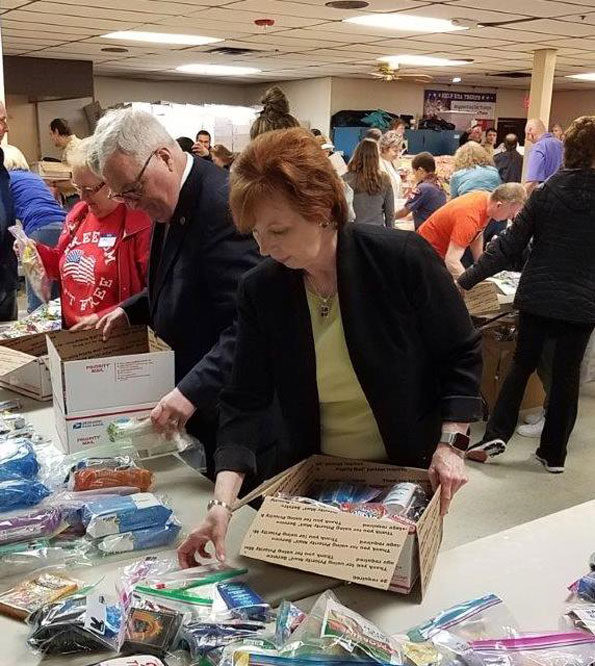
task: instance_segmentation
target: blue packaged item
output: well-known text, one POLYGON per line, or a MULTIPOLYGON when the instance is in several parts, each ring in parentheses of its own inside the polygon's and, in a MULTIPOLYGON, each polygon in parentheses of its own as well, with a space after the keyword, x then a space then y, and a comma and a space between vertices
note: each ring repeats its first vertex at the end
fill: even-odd
POLYGON ((172 514, 172 510, 164 505, 160 500, 151 493, 137 493, 126 496, 112 495, 89 501, 83 507, 81 515, 88 537, 97 538, 155 527, 163 527, 172 514))
POLYGON ((180 523, 173 517, 164 525, 151 527, 119 534, 113 534, 105 537, 96 542, 98 549, 104 553, 109 554, 134 551, 167 546, 173 543, 179 534, 181 527, 180 523))
POLYGON ((332 505, 339 505, 346 502, 361 503, 366 503, 371 502, 375 499, 382 493, 382 489, 364 485, 340 482, 326 482, 321 485, 316 485, 314 489, 309 493, 310 497, 322 503, 332 505))
POLYGON ((252 638, 264 630, 266 625, 254 622, 239 623, 235 622, 228 623, 202 622, 192 622, 184 625, 181 638, 181 647, 189 651, 193 660, 197 660, 226 646, 238 640, 252 638))
POLYGON ((25 439, 17 439, 4 442, 0 447, 0 478, 10 475, 16 474, 24 478, 31 479, 36 478, 39 468, 37 457, 30 442, 25 439))
POLYGON ((32 479, 28 479, 16 474, 3 473, 0 477, 0 512, 24 508, 36 505, 51 493, 46 486, 38 481, 32 479))
POLYGON ((260 621, 264 621, 269 610, 270 606, 244 582, 223 582, 217 584, 217 591, 225 603, 225 604, 235 617, 239 617, 250 620, 260 621))

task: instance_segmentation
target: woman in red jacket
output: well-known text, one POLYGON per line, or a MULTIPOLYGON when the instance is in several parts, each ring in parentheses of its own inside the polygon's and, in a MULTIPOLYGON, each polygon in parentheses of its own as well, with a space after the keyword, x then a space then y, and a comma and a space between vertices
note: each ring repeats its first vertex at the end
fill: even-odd
POLYGON ((98 320, 121 302, 145 287, 150 244, 152 222, 146 213, 131 209, 109 198, 107 186, 89 169, 87 162, 89 140, 84 140, 77 148, 72 160, 73 182, 81 200, 71 211, 66 218, 63 231, 55 248, 37 244, 37 248, 49 278, 59 281, 63 321, 67 329, 92 328, 98 320))

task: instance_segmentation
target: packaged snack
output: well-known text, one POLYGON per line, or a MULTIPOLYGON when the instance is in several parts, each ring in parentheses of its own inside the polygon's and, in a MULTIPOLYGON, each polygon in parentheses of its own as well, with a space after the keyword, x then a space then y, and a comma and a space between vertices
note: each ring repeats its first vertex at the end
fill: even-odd
POLYGON ((579 579, 568 588, 578 597, 578 598, 588 602, 595 603, 595 572, 593 571, 579 579))
POLYGON ((98 540, 94 543, 101 553, 110 554, 162 547, 172 544, 178 536, 181 529, 181 525, 175 518, 171 517, 164 525, 158 525, 122 533, 109 535, 98 540))
MULTIPOLYGON (((193 660, 197 661, 206 655, 238 640, 254 638, 257 634, 265 629, 265 625, 257 622, 227 622, 223 623, 203 622, 192 622, 183 626, 181 637, 182 645, 189 650, 193 660)), ((274 645, 270 645, 274 650, 274 645)))
POLYGON ((182 624, 183 616, 179 613, 163 610, 157 611, 135 608, 131 608, 126 618, 124 638, 121 649, 123 653, 133 654, 139 651, 162 656, 172 647, 182 624))
POLYGON ((275 633, 276 643, 279 647, 285 644, 291 635, 306 618, 306 614, 294 604, 288 601, 283 600, 278 609, 275 633))
POLYGON ((45 572, 29 578, 0 594, 0 613, 23 620, 32 613, 36 611, 46 604, 51 603, 62 597, 75 591, 79 588, 79 583, 59 572, 45 572))
POLYGON ((595 636, 589 634, 574 632, 565 633, 534 635, 524 637, 494 640, 472 641, 471 646, 476 655, 480 657, 484 663, 496 666, 524 666, 529 663, 533 666, 591 666, 595 661, 595 636))
POLYGON ((51 604, 45 606, 29 617, 31 631, 28 641, 30 647, 46 655, 62 655, 83 652, 111 650, 118 651, 121 642, 122 616, 120 607, 95 590, 87 595, 81 594, 71 595, 51 604))
POLYGON ((48 508, 44 509, 39 509, 22 515, 0 518, 0 545, 26 540, 29 540, 56 534, 60 529, 65 527, 60 510, 56 508, 48 508))
POLYGON ((422 642, 433 639, 440 631, 445 631, 460 639, 467 642, 489 637, 513 637, 518 635, 517 623, 499 597, 492 594, 483 597, 471 600, 443 611, 428 621, 409 630, 407 634, 412 642, 422 642))
POLYGON ((87 534, 94 538, 98 538, 114 534, 121 534, 153 527, 163 527, 173 511, 164 505, 157 497, 150 493, 138 493, 133 495, 123 496, 106 496, 86 502, 82 509, 82 521, 86 528, 87 534))
POLYGON ((423 487, 419 484, 408 482, 400 482, 391 487, 380 501, 386 507, 389 514, 403 517, 416 522, 421 516, 429 500, 423 487))
POLYGON ((25 478, 19 475, 6 473, 0 477, 0 512, 35 506, 51 493, 46 486, 37 480, 25 478))
POLYGON ((121 486, 135 487, 141 492, 145 492, 151 489, 154 483, 154 475, 150 470, 134 467, 115 468, 103 467, 89 467, 89 468, 77 470, 74 474, 73 487, 75 491, 95 490, 121 486))
POLYGON ((32 479, 36 478, 39 468, 37 457, 30 442, 24 439, 15 439, 5 442, 0 447, 0 478, 7 476, 15 475, 15 474, 27 479, 32 479))
POLYGON ((15 237, 18 248, 24 275, 27 279, 31 287, 37 296, 42 302, 46 303, 50 300, 51 294, 51 281, 48 276, 34 242, 27 237, 20 222, 18 224, 8 228, 8 231, 15 237))
POLYGON ((574 626, 595 635, 595 604, 582 604, 582 605, 570 607, 566 613, 566 614, 574 626))
POLYGON ((223 582, 217 584, 216 589, 226 607, 231 612, 232 617, 256 621, 265 622, 270 611, 270 606, 244 582, 223 582))
POLYGON ((332 505, 339 505, 346 502, 355 503, 364 503, 371 502, 375 499, 382 493, 381 489, 361 484, 357 484, 336 482, 326 482, 321 485, 317 485, 308 493, 311 498, 322 503, 332 505))

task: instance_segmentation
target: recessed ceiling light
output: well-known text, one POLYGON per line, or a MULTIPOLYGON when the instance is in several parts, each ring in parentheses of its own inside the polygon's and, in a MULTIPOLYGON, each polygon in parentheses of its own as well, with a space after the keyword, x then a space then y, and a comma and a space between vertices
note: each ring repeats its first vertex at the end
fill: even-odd
POLYGON ((571 78, 579 80, 588 81, 595 81, 595 72, 592 72, 588 73, 583 73, 579 74, 569 75, 565 78, 571 78))
POLYGON ((394 13, 389 14, 383 13, 359 16, 344 19, 345 22, 371 27, 375 27, 406 32, 448 32, 469 29, 461 25, 455 25, 452 21, 443 19, 394 13))
POLYGON ((460 77, 453 77, 452 82, 455 83, 460 83, 462 80, 462 78, 460 77))
POLYGON ((370 3, 364 0, 334 0, 325 3, 325 6, 330 8, 346 10, 351 10, 362 9, 368 7, 370 3))
POLYGON ((434 66, 460 66, 472 61, 467 59, 465 60, 451 60, 444 58, 420 55, 409 55, 405 54, 403 55, 386 56, 378 59, 379 61, 388 63, 393 65, 434 66))
POLYGON ((198 64, 189 64, 176 67, 176 71, 184 73, 209 76, 247 76, 261 72, 260 69, 248 67, 233 66, 196 63, 198 64))
POLYGON ((166 33, 135 31, 131 30, 129 31, 115 31, 101 36, 104 38, 131 41, 194 46, 204 45, 217 42, 223 41, 222 39, 197 35, 166 33))

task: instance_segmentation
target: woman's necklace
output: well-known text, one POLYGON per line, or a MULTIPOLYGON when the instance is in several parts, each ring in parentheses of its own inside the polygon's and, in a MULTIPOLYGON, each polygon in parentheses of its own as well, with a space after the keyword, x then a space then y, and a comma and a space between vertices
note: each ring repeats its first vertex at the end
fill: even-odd
POLYGON ((326 318, 330 313, 335 295, 336 295, 336 291, 334 290, 326 296, 323 296, 321 290, 317 287, 312 278, 308 275, 306 275, 305 279, 312 292, 318 301, 318 307, 320 318, 326 318))

